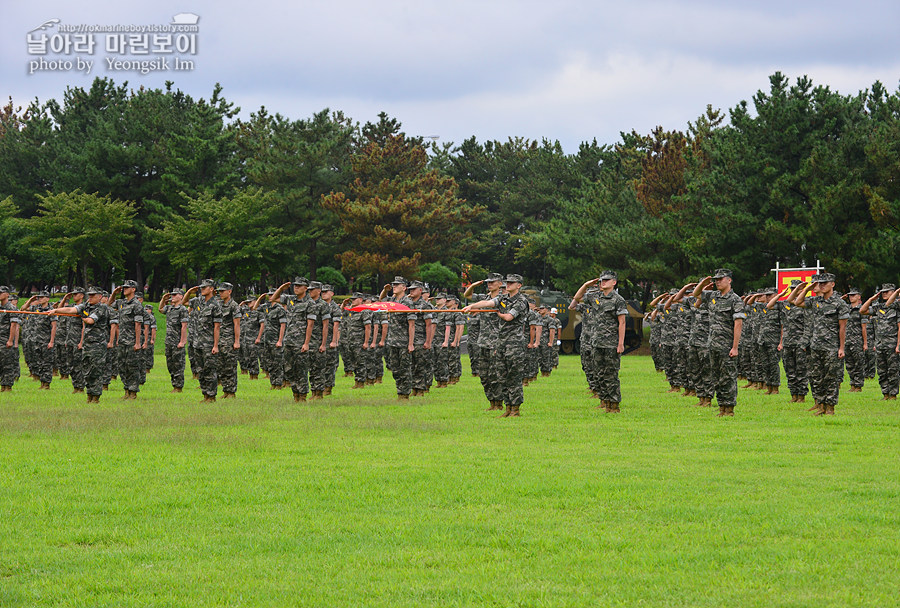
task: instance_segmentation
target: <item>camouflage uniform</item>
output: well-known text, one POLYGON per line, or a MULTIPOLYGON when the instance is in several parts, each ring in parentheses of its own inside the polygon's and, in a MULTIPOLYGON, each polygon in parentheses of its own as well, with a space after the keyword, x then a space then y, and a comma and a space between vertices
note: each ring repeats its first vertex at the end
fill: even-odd
MULTIPOLYGON (((449 352, 449 359, 450 375, 451 381, 458 381, 462 374, 462 370, 460 348, 459 344, 453 346, 457 328, 461 326, 465 329, 466 321, 466 316, 462 313, 450 313, 453 317, 452 322, 449 352)), ((460 303, 454 303, 454 308, 458 308, 460 303)), ((461 342, 462 336, 459 337, 461 342)))
POLYGON ((110 308, 104 304, 92 305, 84 301, 76 306, 77 313, 84 318, 90 318, 94 320, 94 324, 84 324, 84 333, 82 359, 84 369, 86 393, 90 396, 99 397, 102 393, 105 382, 106 364, 107 354, 112 351, 107 347, 110 329, 110 308))
MULTIPOLYGON (((222 317, 221 300, 214 296, 207 300, 201 297, 197 312, 195 350, 201 372, 199 380, 201 392, 205 397, 214 398, 218 390, 218 360, 219 354, 213 353, 215 323, 220 324, 220 337, 221 331, 222 317)), ((221 337, 218 344, 220 352, 223 344, 221 337)))
POLYGON ((292 391, 295 395, 306 395, 309 391, 309 374, 310 352, 319 345, 310 339, 307 352, 302 350, 306 337, 308 321, 307 316, 310 300, 307 294, 301 298, 293 295, 282 295, 281 304, 284 308, 286 320, 286 325, 284 339, 284 378, 291 385, 292 391))
MULTIPOLYGON (((240 346, 239 334, 235 334, 234 322, 236 318, 240 324, 241 313, 239 305, 232 297, 226 302, 220 298, 219 303, 221 311, 221 319, 217 375, 223 391, 226 395, 231 394, 236 394, 238 384, 237 369, 240 346), (234 347, 236 338, 238 338, 238 348, 234 347)), ((219 290, 225 285, 230 289, 230 285, 226 283, 219 286, 219 290)))
MULTIPOLYGON (((0 385, 8 390, 14 383, 16 379, 16 372, 19 366, 19 354, 18 345, 7 346, 13 331, 19 327, 21 322, 21 316, 16 314, 4 313, 0 313, 0 385)), ((16 310, 16 307, 8 302, 4 305, 0 306, 1 310, 16 310)))
POLYGON ((372 327, 374 332, 380 332, 378 336, 376 346, 374 350, 370 350, 368 370, 367 375, 369 379, 379 383, 384 374, 384 364, 386 347, 381 345, 381 335, 388 331, 389 323, 388 314, 383 312, 375 312, 372 319, 372 327))
MULTIPOLYGON (((386 344, 388 348, 389 366, 395 382, 398 395, 409 395, 413 389, 412 368, 412 356, 408 349, 409 328, 408 321, 417 317, 416 313, 395 313, 389 315, 389 332, 386 344)), ((412 301, 408 296, 390 298, 389 301, 396 302, 410 308, 415 308, 412 301)))
POLYGON ((729 356, 734 337, 735 321, 746 318, 745 307, 740 297, 731 290, 723 296, 718 290, 702 292, 702 305, 706 305, 709 311, 709 347, 711 372, 715 387, 715 394, 720 408, 732 408, 736 406, 737 390, 737 360, 729 356))
POLYGON ((343 332, 343 316, 344 312, 342 308, 335 300, 326 303, 330 308, 329 312, 330 316, 330 333, 327 341, 326 358, 326 388, 333 388, 336 384, 336 374, 339 364, 339 349, 340 343, 343 339, 342 335, 338 335, 338 344, 334 347, 330 346, 334 340, 336 326, 343 332))
POLYGON ((144 306, 147 313, 146 319, 150 323, 146 325, 149 335, 148 344, 146 352, 146 369, 148 373, 153 369, 155 362, 155 342, 154 331, 157 330, 157 322, 152 307, 153 306, 144 306))
POLYGON ((581 314, 581 334, 579 339, 581 364, 589 389, 592 393, 597 394, 598 389, 596 375, 593 370, 591 330, 590 307, 585 303, 600 290, 590 289, 585 294, 585 300, 572 306, 569 311, 575 311, 581 314))
POLYGON ((310 299, 307 311, 307 318, 313 321, 309 346, 309 380, 311 391, 324 391, 327 387, 327 377, 328 357, 326 352, 320 352, 323 334, 331 318, 330 306, 320 298, 314 300, 310 299))
POLYGON ((850 307, 849 315, 845 335, 845 363, 851 386, 855 388, 863 388, 865 380, 865 352, 863 346, 862 328, 868 321, 860 312, 861 304, 850 307))
POLYGON ((715 386, 710 363, 709 344, 709 330, 710 326, 709 309, 709 301, 704 302, 701 298, 698 307, 696 298, 691 297, 687 303, 694 317, 689 342, 689 359, 688 372, 694 379, 694 385, 697 397, 711 400, 715 391, 715 386))
POLYGON ((373 314, 371 310, 355 311, 346 310, 342 323, 341 346, 345 348, 343 352, 344 370, 354 372, 356 385, 360 385, 365 383, 367 379, 367 366, 364 359, 368 354, 368 344, 365 339, 365 331, 367 327, 371 330, 373 314))
MULTIPOLYGON (((34 371, 40 381, 44 384, 50 384, 53 377, 54 353, 53 349, 48 347, 53 327, 56 322, 54 318, 48 315, 31 315, 34 319, 30 332, 32 354, 34 365, 34 371)), ((41 312, 47 312, 53 309, 47 305, 43 307, 32 306, 30 310, 41 312)))
POLYGON ((252 310, 247 303, 241 307, 240 365, 242 370, 250 375, 255 377, 259 375, 260 371, 259 356, 260 358, 260 345, 255 341, 259 335, 260 325, 260 313, 256 310, 252 310))
POLYGON ((73 355, 74 346, 77 345, 77 340, 73 345, 70 341, 70 336, 74 335, 73 322, 79 322, 78 333, 78 339, 80 339, 80 322, 77 318, 62 316, 57 318, 57 327, 54 350, 55 357, 54 368, 59 371, 60 378, 64 379, 71 376, 71 366, 73 355))
MULTIPOLYGON (((104 381, 103 383, 105 387, 109 387, 112 377, 118 375, 118 349, 117 337, 111 348, 108 346, 107 354, 105 360, 104 381)), ((109 315, 110 335, 112 332, 113 327, 118 328, 118 313, 113 302, 113 306, 107 306, 109 315)))
POLYGON ((144 320, 144 309, 135 296, 128 300, 115 300, 115 306, 118 312, 118 333, 119 373, 125 390, 135 393, 139 392, 141 368, 143 367, 142 353, 134 348, 136 337, 136 323, 142 328, 144 320))
POLYGON ((449 360, 449 345, 452 340, 452 333, 453 329, 449 324, 451 320, 451 313, 443 313, 438 308, 433 317, 433 323, 435 327, 434 339, 432 343, 432 348, 435 352, 437 356, 434 371, 434 378, 440 385, 448 383, 450 377, 449 360), (451 327, 451 331, 447 347, 443 346, 446 333, 448 327, 451 327))
POLYGON ((617 351, 618 341, 619 318, 628 314, 626 301, 614 290, 607 296, 601 291, 586 301, 591 310, 592 365, 598 376, 597 394, 600 399, 611 404, 617 404, 621 402, 619 374, 621 356, 617 351))
MULTIPOLYGON (((67 360, 66 373, 70 375, 74 390, 79 392, 84 390, 86 385, 83 362, 83 347, 79 348, 79 344, 82 344, 82 331, 83 323, 78 317, 61 317, 61 319, 65 319, 68 326, 66 336, 66 356, 67 360)), ((61 367, 61 374, 64 372, 61 367)))
MULTIPOLYGON (((538 338, 538 344, 533 348, 526 348, 526 362, 525 377, 528 379, 533 379, 537 377, 540 367, 540 349, 539 351, 540 338, 538 338)), ((526 346, 531 343, 531 328, 536 328, 535 331, 543 331, 543 320, 539 313, 535 310, 529 309, 524 334, 526 342, 526 346)))
POLYGON ((660 326, 659 322, 655 316, 649 316, 648 319, 650 329, 649 344, 650 344, 651 356, 656 371, 658 372, 663 371, 662 362, 662 358, 660 352, 660 326))
POLYGON ((556 345, 550 343, 550 335, 554 319, 548 314, 542 317, 542 336, 539 345, 540 370, 542 374, 550 374, 553 368, 553 361, 552 352, 556 345))
POLYGON ((898 341, 898 327, 900 303, 896 302, 886 307, 884 299, 871 303, 869 313, 875 321, 875 335, 876 359, 879 384, 883 395, 894 397, 898 395, 898 388, 900 388, 900 357, 896 352, 898 341))
POLYGON ((690 342, 693 320, 693 315, 690 304, 684 299, 680 302, 674 303, 671 308, 671 314, 667 321, 674 321, 675 343, 674 350, 670 360, 670 365, 674 367, 671 374, 676 380, 675 386, 684 388, 686 392, 695 390, 694 378, 689 372, 690 342))
POLYGON ((478 345, 478 341, 480 330, 480 314, 471 314, 466 317, 467 327, 467 337, 466 346, 469 357, 471 375, 478 376, 480 368, 480 348, 478 345))
POLYGON ((813 312, 813 325, 810 346, 810 377, 813 396, 818 404, 832 407, 837 405, 840 387, 844 373, 843 359, 838 357, 839 343, 839 321, 849 319, 849 305, 834 293, 828 300, 818 296, 806 299, 805 304, 813 312))
POLYGON ((738 375, 749 380, 755 375, 753 371, 753 352, 755 349, 755 344, 753 341, 753 326, 754 318, 752 305, 750 306, 745 306, 745 317, 741 335, 739 341, 739 353, 737 358, 737 362, 738 375))
POLYGON ((168 305, 160 309, 166 316, 165 356, 172 387, 179 389, 183 389, 185 381, 184 375, 185 369, 185 347, 178 348, 181 338, 182 324, 188 322, 188 313, 186 307, 180 304, 176 306, 168 305))
POLYGON ((660 343, 664 351, 665 370, 667 382, 673 387, 681 387, 683 380, 680 375, 681 368, 678 361, 677 351, 680 329, 677 322, 677 315, 672 314, 674 305, 667 310, 661 303, 661 322, 662 330, 660 338, 660 343))
MULTIPOLYGON (((287 325, 287 314, 284 308, 278 303, 268 303, 265 307, 264 347, 266 367, 271 386, 278 388, 285 383, 285 351, 284 342, 278 347, 278 342, 282 324, 287 325)), ((285 339, 288 334, 285 330, 285 339)))
POLYGON ((757 353, 757 373, 758 381, 769 387, 780 387, 780 374, 778 346, 781 340, 782 325, 781 320, 781 312, 780 307, 766 308, 767 301, 761 301, 757 307, 757 353))
MULTIPOLYGON (((526 359, 526 345, 524 329, 528 316, 529 306, 526 297, 518 292, 515 296, 505 294, 493 299, 493 308, 498 308, 500 312, 513 315, 512 321, 505 321, 501 317, 497 337, 497 356, 491 361, 497 368, 494 374, 502 383, 503 402, 510 408, 519 408, 524 400, 523 387, 526 359)), ((508 282, 513 280, 508 278, 508 282)))
POLYGON ((143 326, 146 341, 142 340, 142 349, 140 353, 140 384, 143 385, 146 381, 146 374, 152 369, 154 354, 154 345, 152 342, 152 333, 156 326, 155 315, 144 305, 144 321, 143 326))
POLYGON ((196 352, 197 321, 201 297, 195 296, 188 302, 186 307, 188 312, 188 331, 187 354, 189 361, 192 376, 198 378, 202 370, 199 363, 200 359, 196 352))
POLYGON ((421 391, 429 390, 433 377, 433 342, 430 349, 425 349, 426 337, 426 328, 431 322, 434 316, 430 309, 434 308, 421 297, 417 300, 412 300, 411 308, 417 309, 428 310, 428 312, 414 313, 409 316, 415 320, 414 349, 411 359, 412 370, 411 374, 412 388, 421 391))
POLYGON ((806 309, 782 301, 778 303, 781 313, 783 329, 782 350, 783 364, 790 393, 795 397, 805 397, 808 391, 808 340, 809 336, 806 330, 808 315, 806 309))
MULTIPOLYGON (((494 359, 499 356, 498 343, 499 326, 501 321, 496 312, 479 312, 474 314, 480 318, 478 344, 480 355, 478 373, 487 399, 491 402, 503 402, 503 385, 502 380, 497 374, 500 365, 494 363, 494 359)), ((472 298, 473 302, 482 301, 488 297, 484 295, 479 295, 472 298)))

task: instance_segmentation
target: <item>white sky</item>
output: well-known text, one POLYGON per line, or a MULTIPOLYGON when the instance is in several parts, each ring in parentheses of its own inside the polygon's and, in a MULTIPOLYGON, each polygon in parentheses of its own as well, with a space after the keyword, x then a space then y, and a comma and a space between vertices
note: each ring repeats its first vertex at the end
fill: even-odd
MULTIPOLYGON (((794 80, 804 74, 845 94, 853 94, 879 80, 895 91, 900 77, 899 1, 761 1, 740 3, 720 1, 494 0, 348 0, 227 2, 158 0, 144 3, 47 1, 4 3, 0 28, 0 95, 22 105, 34 98, 60 97, 67 85, 88 87, 95 76, 108 76, 132 86, 161 87, 167 79, 194 97, 208 97, 216 81, 224 85, 224 97, 240 106, 245 117, 262 106, 292 118, 304 118, 324 108, 339 109, 360 122, 374 119, 382 109, 401 121, 406 132, 458 143, 474 134, 480 141, 513 137, 559 139, 567 152, 575 152, 580 141, 616 142, 620 131, 648 132, 656 125, 682 130, 710 105, 727 110, 768 86, 768 76, 778 69, 794 80), (43 72, 30 74, 26 34, 46 21, 57 17, 64 24, 167 24, 182 11, 199 15, 198 49, 193 72, 165 71, 144 75, 106 70, 105 34, 96 34, 98 49, 82 58, 95 61, 91 74, 43 72)), ((62 58, 76 61, 77 53, 62 58)))

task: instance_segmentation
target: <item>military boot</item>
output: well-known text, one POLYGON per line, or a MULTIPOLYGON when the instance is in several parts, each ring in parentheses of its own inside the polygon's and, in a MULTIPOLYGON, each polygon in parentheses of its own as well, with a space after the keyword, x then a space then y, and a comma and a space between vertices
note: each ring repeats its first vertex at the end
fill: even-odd
POLYGON ((520 415, 520 406, 512 406, 510 416, 513 417, 519 417, 520 415))
POLYGON ((506 404, 506 408, 503 414, 502 414, 498 417, 508 417, 512 415, 512 407, 506 404))
POLYGON ((824 411, 824 407, 819 401, 815 401, 814 405, 807 410, 807 411, 811 411, 816 413, 816 415, 821 415, 824 411))
POLYGON ((717 417, 722 417, 726 415, 726 407, 720 405, 719 408, 719 412, 717 415, 717 417))
POLYGON ((365 382, 355 381, 354 385, 350 388, 355 389, 360 389, 365 387, 366 383, 365 382))
POLYGON ((607 412, 610 413, 620 413, 620 410, 619 403, 610 401, 609 403, 608 401, 608 407, 607 412))
POLYGON ((825 405, 824 408, 824 415, 835 415, 835 406, 833 405, 825 405))
POLYGON ((83 393, 86 391, 82 388, 73 388, 73 389, 72 393, 75 394, 79 393, 83 393))
POLYGON ((733 417, 734 415, 734 407, 736 406, 726 406, 725 411, 725 416, 729 416, 733 417))
POLYGON ((409 394, 398 394, 398 400, 402 401, 409 400, 410 396, 409 394))
POLYGON ((224 392, 223 397, 223 399, 232 399, 236 398, 236 394, 232 392, 224 392))
POLYGON ((258 380, 258 374, 250 374, 250 380, 258 380))
POLYGON ((323 396, 328 396, 332 394, 332 387, 326 387, 326 388, 323 393, 325 395, 323 396))
POLYGON ((182 388, 175 387, 169 392, 174 393, 183 393, 182 388))
POLYGON ((49 390, 50 388, 50 383, 46 382, 41 382, 41 387, 40 385, 39 390, 49 390))

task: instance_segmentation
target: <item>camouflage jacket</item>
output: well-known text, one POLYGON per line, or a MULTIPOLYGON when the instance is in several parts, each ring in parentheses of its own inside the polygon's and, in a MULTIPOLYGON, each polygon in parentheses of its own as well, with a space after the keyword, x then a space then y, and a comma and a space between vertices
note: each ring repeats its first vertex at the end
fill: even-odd
POLYGON ((814 350, 824 350, 836 352, 839 348, 839 321, 849 319, 850 313, 849 305, 835 293, 829 298, 825 299, 819 296, 806 299, 805 304, 813 313, 813 324, 810 348, 814 350))

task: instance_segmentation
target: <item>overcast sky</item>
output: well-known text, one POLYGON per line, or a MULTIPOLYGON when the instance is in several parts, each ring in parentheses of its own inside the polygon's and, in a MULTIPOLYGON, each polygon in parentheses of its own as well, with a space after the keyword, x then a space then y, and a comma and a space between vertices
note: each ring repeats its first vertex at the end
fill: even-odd
MULTIPOLYGON (((326 107, 341 110, 362 123, 384 111, 402 121, 406 132, 458 143, 474 134, 480 141, 518 136, 559 140, 567 152, 575 152, 580 141, 616 142, 621 131, 649 132, 656 125, 682 130, 711 104, 724 110, 768 87, 768 76, 779 69, 793 80, 804 74, 845 94, 853 94, 879 80, 895 91, 900 77, 899 28, 900 1, 829 2, 825 1, 658 1, 366 0, 217 2, 156 0, 144 3, 47 1, 38 2, 4 2, 0 35, 0 93, 18 103, 60 96, 67 85, 88 87, 95 76, 108 76, 132 86, 160 87, 167 80, 195 97, 208 97, 216 81, 223 85, 225 97, 240 106, 245 117, 262 106, 292 118, 303 118, 326 107), (169 24, 179 12, 199 15, 196 54, 175 55, 195 62, 191 72, 170 69, 143 75, 132 71, 110 70, 106 59, 133 59, 105 51, 107 34, 96 34, 93 53, 46 54, 44 60, 93 60, 91 74, 40 69, 29 75, 30 63, 43 57, 28 52, 27 35, 46 21, 59 18, 61 25, 169 24)), ((31 34, 60 34, 57 24, 31 34)), ((165 57, 150 53, 145 61, 165 57)))

